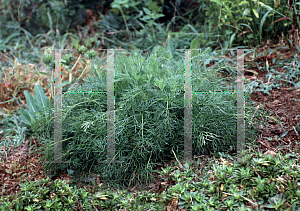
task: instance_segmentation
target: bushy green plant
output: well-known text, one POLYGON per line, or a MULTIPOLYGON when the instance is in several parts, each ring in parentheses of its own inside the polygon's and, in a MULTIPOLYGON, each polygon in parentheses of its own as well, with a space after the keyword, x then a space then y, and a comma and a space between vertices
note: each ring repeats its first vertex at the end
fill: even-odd
MULTIPOLYGON (((94 171, 101 172, 104 178, 128 184, 134 179, 146 181, 151 181, 151 170, 156 163, 173 157, 172 150, 183 157, 184 111, 184 56, 176 60, 165 48, 157 46, 148 57, 142 56, 139 51, 134 51, 131 56, 117 53, 115 63, 115 85, 116 117, 115 122, 116 160, 125 162, 120 164, 98 164, 97 161, 105 161, 106 143, 106 93, 91 94, 64 94, 63 99, 63 148, 65 153, 62 160, 71 160, 74 168, 86 171, 94 171)), ((193 106, 194 110, 193 143, 195 152, 202 151, 218 151, 229 150, 230 146, 237 144, 229 140, 236 140, 236 124, 234 95, 194 95, 193 106), (204 134, 209 134, 215 138, 210 138, 204 134)), ((204 68, 210 61, 209 57, 218 55, 208 49, 192 60, 193 70, 193 90, 198 91, 226 91, 220 82, 215 76, 217 72, 204 68)), ((106 78, 105 69, 100 68, 102 61, 98 59, 93 59, 94 76, 86 79, 84 83, 68 90, 78 92, 88 91, 93 92, 106 92, 106 78)), ((49 141, 48 146, 48 153, 53 149, 53 141, 49 141)), ((49 153, 46 160, 52 160, 49 153)))

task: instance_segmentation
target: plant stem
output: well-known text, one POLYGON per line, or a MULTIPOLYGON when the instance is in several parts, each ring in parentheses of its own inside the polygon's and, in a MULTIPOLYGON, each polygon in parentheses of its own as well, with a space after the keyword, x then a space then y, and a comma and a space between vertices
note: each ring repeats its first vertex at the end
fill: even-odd
MULTIPOLYGON (((126 28, 129 38, 130 36, 129 35, 129 31, 125 17, 122 10, 120 9, 122 15, 126 28)), ((131 40, 130 39, 130 41, 131 41, 131 40)))

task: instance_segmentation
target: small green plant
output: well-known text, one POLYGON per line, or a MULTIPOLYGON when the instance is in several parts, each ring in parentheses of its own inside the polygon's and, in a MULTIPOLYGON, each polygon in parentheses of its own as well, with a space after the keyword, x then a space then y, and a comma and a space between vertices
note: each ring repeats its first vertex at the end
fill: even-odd
POLYGON ((163 14, 157 14, 152 12, 148 9, 144 7, 143 10, 145 13, 145 15, 141 18, 139 19, 144 21, 151 27, 155 24, 155 20, 156 20, 161 17, 165 17, 164 16, 163 14))
POLYGON ((20 109, 18 113, 21 115, 20 118, 29 129, 33 132, 35 132, 38 127, 42 125, 39 124, 45 124, 49 118, 51 118, 49 111, 50 105, 51 105, 42 87, 38 85, 34 85, 35 96, 33 97, 28 91, 24 91, 25 96, 27 104, 27 108, 28 110, 21 108, 20 109))
MULTIPOLYGON (((13 116, 9 118, 4 113, 4 119, 5 120, 1 121, 1 124, 5 125, 3 132, 5 131, 5 135, 4 133, 3 136, 6 139, 0 142, 0 146, 5 146, 7 147, 13 145, 14 147, 18 147, 20 144, 24 143, 25 139, 25 132, 27 128, 25 127, 21 127, 19 123, 21 121, 19 116, 13 115, 13 116), (10 135, 13 133, 15 133, 14 135, 10 135)), ((1 155, 4 155, 1 150, 1 155)))
POLYGON ((124 7, 128 9, 130 7, 134 7, 140 3, 139 1, 135 2, 136 1, 124 0, 114 0, 111 5, 111 7, 117 9, 121 12, 126 28, 128 35, 129 33, 129 31, 126 19, 128 20, 129 17, 127 16, 126 18, 125 16, 122 9, 124 7))
POLYGON ((284 198, 282 193, 273 197, 268 201, 270 203, 264 206, 266 208, 274 208, 276 210, 281 210, 287 207, 286 200, 284 198))

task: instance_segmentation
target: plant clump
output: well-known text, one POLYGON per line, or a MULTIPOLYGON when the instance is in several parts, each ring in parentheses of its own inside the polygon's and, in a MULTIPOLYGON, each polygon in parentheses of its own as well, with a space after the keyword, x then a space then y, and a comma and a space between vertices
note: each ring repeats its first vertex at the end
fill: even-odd
MULTIPOLYGON (((92 58, 92 69, 94 76, 87 78, 83 84, 69 89, 70 94, 63 95, 62 119, 63 149, 63 160, 70 160, 73 169, 78 169, 88 172, 101 172, 104 178, 128 185, 138 180, 150 181, 152 177, 151 171, 158 162, 163 162, 173 157, 174 153, 183 158, 184 146, 184 58, 176 59, 166 52, 166 48, 157 46, 148 57, 141 55, 139 51, 135 51, 129 56, 121 53, 116 55, 115 64, 115 151, 117 161, 123 161, 123 163, 102 164, 97 161, 106 161, 106 145, 107 135, 106 124, 107 120, 106 69, 100 68, 103 60, 92 58)), ((193 96, 193 147, 194 153, 205 153, 227 151, 236 145, 236 110, 235 95, 200 95, 193 96)), ((220 83, 221 79, 216 78, 216 71, 209 70, 198 60, 217 54, 208 49, 192 59, 193 83, 193 89, 199 92, 208 91, 227 91, 220 83)), ((51 152, 54 145, 50 138, 47 149, 47 160, 51 160, 51 152)))

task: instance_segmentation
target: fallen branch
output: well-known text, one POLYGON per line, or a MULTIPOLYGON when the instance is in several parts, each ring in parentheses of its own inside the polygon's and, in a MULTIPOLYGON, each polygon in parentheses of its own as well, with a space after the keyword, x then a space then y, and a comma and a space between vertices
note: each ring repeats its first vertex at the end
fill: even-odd
POLYGON ((256 108, 256 109, 251 119, 253 119, 254 118, 256 113, 259 108, 259 104, 256 108))
MULTIPOLYGON (((248 199, 245 197, 241 195, 241 197, 253 205, 255 205, 257 208, 258 205, 254 202, 249 199, 248 199)), ((227 195, 234 196, 233 194, 227 193, 222 191, 222 193, 223 193, 227 195)))

